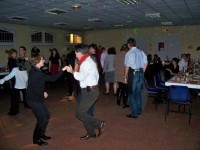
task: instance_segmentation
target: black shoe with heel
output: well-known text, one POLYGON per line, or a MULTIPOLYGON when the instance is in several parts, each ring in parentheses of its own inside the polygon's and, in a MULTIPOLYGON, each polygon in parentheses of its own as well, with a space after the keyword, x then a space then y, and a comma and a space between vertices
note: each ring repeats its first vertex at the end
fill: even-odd
POLYGON ((131 114, 127 115, 126 116, 126 117, 131 118, 137 119, 138 117, 139 116, 134 116, 131 114))

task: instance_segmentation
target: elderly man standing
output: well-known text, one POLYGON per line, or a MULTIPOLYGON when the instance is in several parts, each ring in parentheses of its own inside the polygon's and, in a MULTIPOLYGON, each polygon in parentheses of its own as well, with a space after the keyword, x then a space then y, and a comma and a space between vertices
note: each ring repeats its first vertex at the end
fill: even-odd
POLYGON ((99 75, 96 63, 94 61, 88 53, 88 48, 85 44, 81 44, 76 46, 75 51, 76 57, 77 57, 79 61, 78 62, 79 67, 75 73, 70 65, 67 69, 67 71, 73 74, 74 74, 74 78, 79 81, 82 92, 82 100, 79 102, 78 107, 76 112, 76 116, 83 124, 85 128, 87 133, 85 136, 79 138, 82 140, 86 140, 90 138, 95 138, 96 136, 95 129, 99 130, 98 131, 98 136, 100 136, 105 125, 105 122, 101 120, 95 118, 87 113, 90 107, 91 108, 97 100, 99 96, 99 90, 98 85, 99 75))
POLYGON ((127 117, 132 118, 138 118, 138 114, 139 116, 142 112, 142 95, 141 95, 144 77, 144 73, 146 69, 147 65, 147 57, 145 53, 141 50, 136 47, 136 42, 134 38, 129 38, 127 41, 128 46, 130 50, 126 53, 125 58, 125 73, 124 77, 125 83, 129 84, 128 85, 129 93, 129 100, 130 104, 131 114, 127 115, 127 117))

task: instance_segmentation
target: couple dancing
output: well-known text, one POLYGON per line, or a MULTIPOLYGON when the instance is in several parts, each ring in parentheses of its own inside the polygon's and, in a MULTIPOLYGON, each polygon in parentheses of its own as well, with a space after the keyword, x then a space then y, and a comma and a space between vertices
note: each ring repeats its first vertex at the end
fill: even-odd
POLYGON ((99 75, 96 63, 90 57, 88 53, 88 48, 85 44, 81 44, 76 46, 75 51, 76 56, 79 61, 78 63, 78 67, 77 71, 73 71, 72 66, 66 66, 62 68, 60 72, 53 76, 47 75, 41 72, 40 68, 44 66, 44 61, 43 56, 39 55, 39 54, 31 58, 31 64, 32 66, 29 74, 27 92, 27 102, 35 116, 37 120, 36 126, 33 135, 33 143, 40 146, 44 146, 48 144, 48 143, 42 140, 48 140, 52 137, 44 135, 46 130, 50 116, 50 114, 43 100, 49 96, 45 91, 45 81, 55 81, 62 75, 63 71, 67 71, 73 74, 75 79, 79 81, 82 93, 82 97, 80 103, 79 101, 78 107, 76 112, 76 116, 83 124, 86 130, 87 134, 84 136, 80 137, 81 140, 85 140, 91 138, 99 137, 102 133, 105 123, 104 121, 97 119, 87 113, 89 109, 97 100, 99 95, 99 91, 98 86, 99 75), (96 135, 95 129, 99 130, 98 131, 98 135, 96 135))

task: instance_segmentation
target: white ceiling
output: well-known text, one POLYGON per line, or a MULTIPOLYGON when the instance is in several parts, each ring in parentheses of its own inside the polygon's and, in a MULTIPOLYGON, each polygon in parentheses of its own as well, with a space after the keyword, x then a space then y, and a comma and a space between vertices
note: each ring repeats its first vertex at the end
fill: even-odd
POLYGON ((93 29, 102 29, 119 28, 138 27, 161 26, 161 22, 171 22, 175 25, 200 25, 200 0, 140 0, 139 4, 130 5, 122 4, 115 0, 0 0, 0 22, 22 24, 40 26, 48 27, 69 29, 78 30, 82 30, 86 27, 90 27, 93 29), (51 14, 45 12, 45 10, 55 8, 61 9, 68 12, 67 13, 55 15, 51 14), (145 14, 149 13, 160 13, 160 17, 156 18, 146 17, 145 14), (9 19, 14 16, 20 16, 28 19, 20 21, 9 19), (81 8, 77 9, 72 9, 71 6, 75 4, 81 5, 81 8), (100 20, 95 22, 87 20, 96 18, 100 20), (55 23, 63 23, 66 25, 59 26, 55 23))

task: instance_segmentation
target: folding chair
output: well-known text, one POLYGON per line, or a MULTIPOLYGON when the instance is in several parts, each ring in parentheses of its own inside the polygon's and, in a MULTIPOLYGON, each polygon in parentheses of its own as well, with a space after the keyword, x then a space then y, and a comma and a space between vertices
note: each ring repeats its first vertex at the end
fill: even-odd
POLYGON ((163 81, 161 81, 159 74, 155 74, 154 77, 154 84, 157 89, 165 91, 168 91, 168 88, 164 85, 163 81))
POLYGON ((188 114, 189 116, 189 124, 190 124, 192 108, 191 105, 189 89, 187 86, 171 86, 169 90, 169 95, 166 107, 165 118, 165 122, 167 117, 167 116, 169 113, 169 111, 172 112, 188 114), (173 110, 169 108, 170 106, 170 104, 178 104, 179 106, 179 107, 178 111, 173 110), (182 113, 180 110, 180 105, 184 105, 184 110, 182 113), (186 112, 185 109, 185 105, 188 105, 189 107, 189 112, 186 112))
POLYGON ((161 100, 161 101, 166 102, 167 99, 168 87, 164 85, 163 80, 162 82, 158 73, 154 75, 154 82, 155 88, 157 88, 160 92, 159 93, 160 95, 159 96, 161 100))
POLYGON ((153 102, 155 105, 157 111, 158 98, 159 100, 158 95, 159 90, 158 89, 153 87, 149 87, 147 82, 145 78, 144 81, 145 88, 148 94, 148 97, 153 96, 154 100, 153 98, 153 102))

